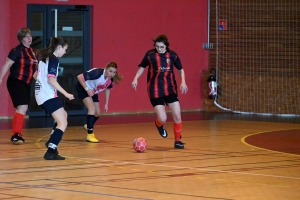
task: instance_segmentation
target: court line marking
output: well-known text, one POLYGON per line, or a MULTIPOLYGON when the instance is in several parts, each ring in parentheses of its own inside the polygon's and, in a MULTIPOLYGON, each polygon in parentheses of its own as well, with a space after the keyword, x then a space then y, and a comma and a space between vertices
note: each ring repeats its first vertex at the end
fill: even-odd
MULTIPOLYGON (((112 162, 110 163, 105 163, 101 164, 97 163, 93 163, 93 165, 101 165, 101 166, 105 165, 107 166, 116 165, 114 166, 127 164, 136 165, 141 165, 148 166, 163 167, 177 169, 185 169, 199 171, 217 172, 220 173, 237 174, 241 175, 260 176, 265 177, 280 178, 287 179, 300 180, 300 177, 283 176, 273 175, 255 173, 239 172, 232 171, 228 170, 222 170, 206 169, 202 169, 191 167, 183 167, 171 165, 153 164, 142 163, 130 162, 114 160, 107 160, 94 158, 84 158, 69 156, 64 156, 67 158, 77 159, 84 160, 95 161, 108 162, 112 162)), ((71 166, 68 167, 65 166, 61 167, 52 167, 57 170, 62 169, 67 169, 74 168, 71 166)), ((16 172, 21 170, 15 170, 11 169, 6 172, 16 172)), ((22 170, 22 173, 23 172, 29 172, 32 170, 22 170)), ((0 159, 1 160, 15 160, 13 159, 0 159)), ((0 171, 0 175, 5 172, 7 171, 0 171)), ((37 158, 35 157, 24 157, 27 158, 37 158)), ((19 158, 17 159, 21 159, 23 158, 19 158)), ((91 164, 86 164, 89 165, 91 164)))
POLYGON ((291 130, 296 130, 300 128, 294 128, 292 129, 279 129, 268 131, 259 132, 251 134, 244 136, 241 140, 242 143, 253 148, 255 148, 261 150, 267 151, 275 153, 278 153, 286 155, 300 157, 300 155, 296 154, 289 153, 278 151, 268 149, 256 146, 254 146, 250 144, 245 141, 246 138, 252 136, 252 135, 256 135, 265 133, 278 131, 291 130))
MULTIPOLYGON (((0 182, 0 184, 5 184, 12 185, 20 187, 35 188, 39 189, 40 188, 48 190, 62 191, 67 192, 72 192, 84 194, 89 194, 102 196, 106 196, 118 198, 134 199, 137 200, 154 200, 150 198, 142 198, 130 196, 120 195, 108 194, 97 192, 89 192, 78 190, 65 189, 50 187, 44 186, 30 185, 26 184, 22 184, 11 182, 0 182)), ((28 198, 33 198, 37 199, 37 197, 30 197, 28 198)), ((7 195, 9 195, 8 193, 7 195)))
POLYGON ((272 175, 260 174, 254 173, 240 172, 236 172, 228 170, 220 170, 206 169, 202 169, 191 167, 184 167, 169 165, 152 164, 142 163, 129 162, 121 161, 108 160, 98 159, 85 158, 71 157, 67 157, 69 158, 73 158, 85 160, 85 159, 90 160, 96 160, 108 162, 114 162, 120 164, 133 164, 138 165, 153 166, 170 168, 179 169, 188 169, 198 171, 206 171, 224 173, 229 173, 246 175, 259 176, 272 177, 276 178, 280 178, 291 179, 300 180, 300 177, 294 177, 284 176, 272 175))

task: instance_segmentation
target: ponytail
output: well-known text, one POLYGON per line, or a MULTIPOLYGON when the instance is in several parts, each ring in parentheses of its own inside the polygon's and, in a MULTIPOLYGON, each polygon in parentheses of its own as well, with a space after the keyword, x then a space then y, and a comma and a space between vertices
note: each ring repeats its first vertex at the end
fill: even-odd
POLYGON ((46 63, 46 59, 49 57, 53 56, 53 54, 56 49, 59 45, 63 47, 68 43, 61 37, 56 37, 58 38, 53 37, 52 39, 51 37, 51 42, 49 46, 47 48, 43 49, 41 49, 37 50, 37 52, 39 60, 41 60, 46 63))

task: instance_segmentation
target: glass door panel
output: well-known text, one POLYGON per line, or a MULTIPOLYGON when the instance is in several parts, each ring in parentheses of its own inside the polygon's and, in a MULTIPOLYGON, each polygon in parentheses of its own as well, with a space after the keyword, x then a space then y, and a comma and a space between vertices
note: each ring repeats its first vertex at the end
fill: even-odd
MULTIPOLYGON (((64 104, 65 110, 71 115, 86 114, 86 109, 82 102, 78 100, 76 91, 75 90, 75 84, 77 81, 77 75, 89 69, 90 63, 90 6, 78 6, 44 5, 39 5, 38 8, 34 5, 28 5, 29 27, 32 31, 33 41, 32 47, 36 49, 43 48, 49 45, 52 37, 57 36, 63 37, 68 42, 68 48, 66 54, 61 58, 59 58, 60 62, 59 72, 57 80, 62 87, 68 92, 73 94, 75 98, 74 100, 70 101, 58 92, 58 95, 64 104), (41 12, 36 11, 42 8, 41 12)), ((34 86, 32 95, 33 101, 31 101, 28 114, 30 116, 46 115, 43 110, 36 106, 34 95, 34 86)))
MULTIPOLYGON (((32 47, 35 49, 39 49, 44 48, 44 43, 43 41, 45 40, 44 27, 45 14, 43 10, 37 9, 36 10, 29 13, 29 18, 31 26, 29 27, 32 33, 32 43, 31 47, 32 47)), ((42 113, 45 115, 44 111, 41 107, 37 105, 35 98, 34 89, 35 91, 35 82, 34 80, 31 84, 31 94, 30 98, 29 109, 31 112, 35 112, 42 113)))

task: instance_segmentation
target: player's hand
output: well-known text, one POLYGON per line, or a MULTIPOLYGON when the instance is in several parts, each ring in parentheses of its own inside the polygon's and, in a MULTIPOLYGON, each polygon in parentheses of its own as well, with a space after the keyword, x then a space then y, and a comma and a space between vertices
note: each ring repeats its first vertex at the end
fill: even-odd
POLYGON ((186 84, 185 83, 181 83, 180 88, 182 94, 186 94, 188 90, 188 88, 186 84))
POLYGON ((36 81, 37 80, 38 72, 39 71, 35 71, 34 75, 33 73, 33 77, 36 81))
POLYGON ((109 111, 108 110, 108 106, 109 105, 105 104, 104 109, 105 112, 109 111))
POLYGON ((87 92, 87 94, 90 96, 88 97, 92 97, 94 94, 94 92, 92 90, 88 89, 87 92))
POLYGON ((132 87, 136 90, 136 89, 138 82, 135 78, 132 83, 132 87))
POLYGON ((73 94, 69 94, 69 92, 65 97, 69 99, 69 100, 73 100, 74 98, 73 94))

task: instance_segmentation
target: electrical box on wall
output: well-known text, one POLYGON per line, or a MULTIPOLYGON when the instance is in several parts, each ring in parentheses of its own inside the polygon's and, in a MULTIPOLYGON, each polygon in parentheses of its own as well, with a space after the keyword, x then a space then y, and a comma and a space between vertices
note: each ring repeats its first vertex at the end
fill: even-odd
POLYGON ((218 29, 221 30, 227 30, 227 20, 225 19, 221 19, 219 20, 218 29))

